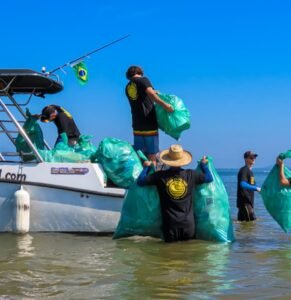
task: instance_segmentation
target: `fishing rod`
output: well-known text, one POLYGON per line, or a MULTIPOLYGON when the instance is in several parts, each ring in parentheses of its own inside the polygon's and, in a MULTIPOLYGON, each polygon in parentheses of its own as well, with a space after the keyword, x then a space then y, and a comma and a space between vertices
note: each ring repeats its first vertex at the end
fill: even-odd
POLYGON ((122 37, 109 43, 86 54, 78 58, 64 64, 56 68, 49 72, 45 72, 45 68, 42 69, 42 71, 49 75, 68 66, 73 66, 80 62, 85 58, 92 54, 97 52, 118 42, 125 39, 130 36, 129 34, 127 35, 122 37))

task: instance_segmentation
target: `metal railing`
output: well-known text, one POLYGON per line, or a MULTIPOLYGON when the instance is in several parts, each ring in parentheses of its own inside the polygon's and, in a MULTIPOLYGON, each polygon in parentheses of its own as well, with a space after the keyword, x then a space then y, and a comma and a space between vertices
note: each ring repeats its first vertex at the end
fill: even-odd
MULTIPOLYGON (((37 149, 31 141, 29 137, 24 130, 20 124, 20 123, 14 116, 8 108, 6 104, 3 102, 1 98, 0 99, 0 105, 7 116, 8 116, 9 120, 0 120, 0 126, 2 130, 7 136, 14 146, 16 146, 15 143, 16 137, 12 137, 12 133, 19 133, 24 139, 31 150, 35 156, 37 161, 39 162, 43 162, 43 160, 39 153, 37 149), (5 123, 9 123, 12 122, 15 126, 17 130, 12 130, 8 129, 5 125, 5 123)), ((22 110, 18 105, 14 105, 18 110, 18 111, 22 112, 22 113, 25 118, 25 115, 22 110)), ((19 153, 19 156, 21 156, 21 153, 19 153)), ((3 154, 2 152, 2 156, 3 158, 3 154)))

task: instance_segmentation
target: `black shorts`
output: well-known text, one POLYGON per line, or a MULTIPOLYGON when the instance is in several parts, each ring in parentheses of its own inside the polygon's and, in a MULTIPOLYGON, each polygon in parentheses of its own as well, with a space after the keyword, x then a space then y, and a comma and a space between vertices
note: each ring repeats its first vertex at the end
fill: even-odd
POLYGON ((172 242, 180 241, 184 241, 192 239, 194 239, 195 235, 195 226, 193 225, 185 227, 178 227, 164 228, 163 232, 164 236, 164 240, 169 243, 172 242))
POLYGON ((254 208, 249 204, 245 204, 245 205, 238 208, 238 221, 251 221, 256 220, 256 216, 254 210, 254 208))

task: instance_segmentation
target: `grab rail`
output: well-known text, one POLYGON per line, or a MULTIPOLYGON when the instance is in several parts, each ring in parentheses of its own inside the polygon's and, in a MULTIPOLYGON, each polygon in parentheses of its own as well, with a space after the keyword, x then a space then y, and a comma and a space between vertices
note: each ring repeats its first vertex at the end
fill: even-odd
MULTIPOLYGON (((0 104, 5 111, 8 116, 17 128, 19 132, 29 146, 32 151, 34 154, 38 162, 43 162, 43 160, 39 153, 37 149, 31 141, 29 137, 28 137, 26 133, 10 111, 4 103, 0 97, 0 104)), ((9 132, 6 128, 5 126, 1 126, 3 130, 4 130, 8 137, 10 136, 9 132)), ((11 141, 11 136, 10 139, 11 141)))

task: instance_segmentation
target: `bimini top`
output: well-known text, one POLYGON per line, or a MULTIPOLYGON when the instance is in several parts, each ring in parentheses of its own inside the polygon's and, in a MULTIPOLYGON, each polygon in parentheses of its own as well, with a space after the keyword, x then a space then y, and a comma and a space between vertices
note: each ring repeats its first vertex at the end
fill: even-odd
POLYGON ((22 69, 0 69, 0 96, 4 96, 8 94, 32 94, 42 97, 46 94, 52 94, 57 93, 63 90, 63 86, 61 82, 53 79, 43 72, 43 74, 32 70, 22 69))

